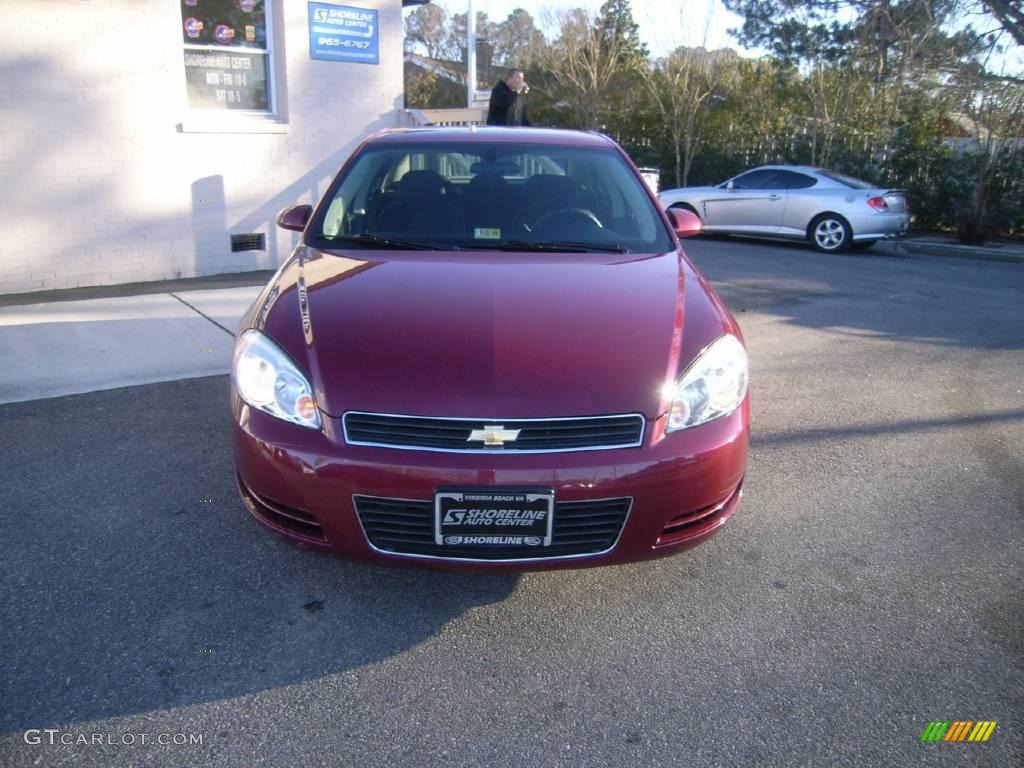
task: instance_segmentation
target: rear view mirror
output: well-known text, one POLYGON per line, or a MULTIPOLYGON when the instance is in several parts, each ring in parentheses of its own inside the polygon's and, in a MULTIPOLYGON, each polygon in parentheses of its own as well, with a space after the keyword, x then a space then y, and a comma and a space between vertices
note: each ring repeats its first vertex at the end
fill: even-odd
POLYGON ((302 232, 305 228, 313 211, 313 207, 308 204, 300 204, 288 207, 282 210, 278 215, 276 220, 278 225, 285 229, 302 232))
POLYGON ((667 211, 672 222, 675 233, 680 238, 689 237, 698 234, 702 231, 702 223, 699 217, 693 212, 689 210, 681 208, 674 208, 667 211))

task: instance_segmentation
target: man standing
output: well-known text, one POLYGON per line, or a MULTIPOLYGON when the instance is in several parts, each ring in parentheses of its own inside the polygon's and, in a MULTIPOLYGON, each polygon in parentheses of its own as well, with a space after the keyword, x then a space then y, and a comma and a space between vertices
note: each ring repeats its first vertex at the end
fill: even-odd
POLYGON ((499 81, 493 89, 490 98, 486 124, 498 126, 531 126, 527 114, 525 101, 522 97, 529 91, 529 86, 525 83, 523 71, 518 69, 510 69, 504 81, 499 81))

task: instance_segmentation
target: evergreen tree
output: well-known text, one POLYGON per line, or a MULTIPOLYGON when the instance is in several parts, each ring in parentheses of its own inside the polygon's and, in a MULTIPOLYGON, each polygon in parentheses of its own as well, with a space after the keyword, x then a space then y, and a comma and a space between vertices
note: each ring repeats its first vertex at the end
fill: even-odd
POLYGON ((617 49, 621 56, 622 61, 635 65, 645 63, 649 57, 649 52, 645 44, 640 40, 638 24, 635 22, 629 0, 606 0, 599 10, 597 22, 600 38, 606 47, 617 49))

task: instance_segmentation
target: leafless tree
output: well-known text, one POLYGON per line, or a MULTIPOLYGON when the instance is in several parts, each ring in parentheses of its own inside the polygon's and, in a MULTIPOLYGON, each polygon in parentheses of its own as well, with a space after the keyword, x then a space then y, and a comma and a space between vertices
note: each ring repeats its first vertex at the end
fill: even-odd
POLYGON ((545 25, 558 30, 555 43, 541 50, 539 64, 548 71, 551 79, 559 90, 558 101, 570 110, 576 127, 583 129, 602 129, 607 115, 615 106, 611 86, 622 71, 625 57, 620 46, 608 43, 599 30, 596 17, 582 8, 547 16, 545 25))
POLYGON ((675 186, 687 185, 691 166, 702 140, 708 116, 715 100, 720 94, 719 89, 731 71, 731 57, 728 52, 712 52, 702 48, 679 48, 668 56, 654 62, 652 66, 644 71, 644 83, 671 139, 675 163, 675 186))

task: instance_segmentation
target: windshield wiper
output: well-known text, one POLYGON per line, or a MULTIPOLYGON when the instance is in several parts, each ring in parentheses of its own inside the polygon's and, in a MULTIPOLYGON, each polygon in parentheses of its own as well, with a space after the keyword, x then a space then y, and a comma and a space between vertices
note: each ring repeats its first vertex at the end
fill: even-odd
POLYGON ((390 238, 367 233, 330 237, 325 239, 332 240, 339 240, 396 249, 437 250, 459 250, 459 247, 451 244, 390 238))
POLYGON ((532 242, 515 240, 501 243, 487 244, 481 243, 465 244, 461 247, 472 249, 503 251, 540 252, 563 252, 582 253, 595 251, 600 252, 629 253, 628 249, 618 244, 607 244, 587 243, 579 241, 554 241, 532 242))

